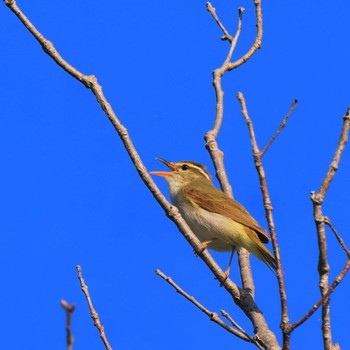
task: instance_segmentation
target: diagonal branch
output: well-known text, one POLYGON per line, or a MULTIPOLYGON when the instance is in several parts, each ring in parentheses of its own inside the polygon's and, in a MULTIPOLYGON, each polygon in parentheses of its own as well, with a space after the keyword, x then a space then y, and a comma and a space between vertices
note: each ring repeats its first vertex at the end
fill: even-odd
POLYGON ((253 343, 258 346, 259 349, 262 349, 260 345, 241 328, 237 324, 236 327, 238 330, 232 327, 227 324, 220 318, 218 314, 209 310, 199 302, 192 296, 191 296, 186 292, 176 283, 168 276, 158 269, 154 272, 169 284, 180 294, 193 304, 200 310, 209 317, 209 319, 219 325, 226 330, 236 336, 245 341, 253 343))
POLYGON ((226 311, 222 309, 220 311, 223 317, 224 317, 237 329, 244 334, 249 338, 252 340, 252 338, 244 331, 242 327, 240 327, 226 311))
POLYGON ((283 120, 282 121, 279 127, 276 132, 271 138, 261 152, 261 156, 265 155, 264 154, 275 140, 280 133, 284 128, 286 125, 289 118, 296 106, 298 101, 299 100, 295 99, 292 104, 287 114, 283 120))
POLYGON ((212 16, 224 34, 223 40, 224 39, 229 40, 231 43, 233 39, 232 37, 228 32, 218 17, 216 13, 216 10, 209 1, 208 3, 207 1, 206 5, 208 12, 210 12, 212 16))
POLYGON ((336 237, 336 238, 344 251, 346 252, 348 259, 350 259, 350 251, 345 244, 345 243, 341 237, 336 230, 331 221, 328 217, 325 216, 324 218, 324 222, 328 225, 336 237))
POLYGON ((107 350, 112 350, 112 348, 109 343, 104 331, 104 327, 101 322, 97 313, 93 305, 90 295, 88 291, 88 287, 83 279, 81 266, 77 265, 76 268, 78 273, 78 277, 81 287, 82 290, 86 298, 90 312, 90 315, 94 322, 94 326, 98 329, 100 336, 101 339, 104 345, 107 350))
POLYGON ((329 297, 334 291, 344 278, 345 276, 348 272, 350 268, 350 260, 349 258, 340 274, 336 277, 329 288, 324 294, 311 308, 302 318, 290 325, 290 332, 291 332, 302 324, 315 313, 315 312, 329 297))

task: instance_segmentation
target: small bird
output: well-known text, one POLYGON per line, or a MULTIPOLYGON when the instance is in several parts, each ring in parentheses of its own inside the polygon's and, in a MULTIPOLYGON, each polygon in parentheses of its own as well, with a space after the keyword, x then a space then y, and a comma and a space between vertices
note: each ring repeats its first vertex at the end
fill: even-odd
POLYGON ((186 222, 205 248, 223 252, 227 251, 231 251, 228 267, 225 273, 228 277, 233 255, 236 247, 242 247, 262 261, 272 270, 276 270, 276 261, 274 257, 262 243, 267 243, 271 239, 265 230, 264 230, 242 205, 228 196, 213 185, 211 176, 204 165, 191 161, 170 162, 158 157, 157 159, 166 165, 172 171, 155 171, 150 173, 152 174, 164 177, 168 185, 172 203, 177 207, 186 222))

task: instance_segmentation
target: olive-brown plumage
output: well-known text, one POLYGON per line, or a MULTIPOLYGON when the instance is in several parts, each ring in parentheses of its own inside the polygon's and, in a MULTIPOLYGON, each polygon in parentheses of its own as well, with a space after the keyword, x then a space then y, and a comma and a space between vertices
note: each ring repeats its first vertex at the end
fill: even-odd
POLYGON ((219 251, 234 251, 236 247, 243 247, 263 262, 273 270, 276 270, 276 262, 274 257, 263 244, 268 242, 270 238, 266 231, 264 230, 242 205, 228 196, 213 185, 210 175, 204 166, 198 163, 190 161, 172 162, 168 162, 160 158, 157 158, 170 168, 171 172, 151 172, 154 174, 164 177, 167 181, 172 202, 179 210, 181 214, 194 233, 205 246, 211 249, 219 251))

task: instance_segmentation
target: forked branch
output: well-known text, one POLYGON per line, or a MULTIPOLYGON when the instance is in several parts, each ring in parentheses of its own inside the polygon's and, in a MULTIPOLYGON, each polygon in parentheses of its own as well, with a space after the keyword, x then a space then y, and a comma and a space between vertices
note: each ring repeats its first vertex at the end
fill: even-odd
POLYGON ((348 107, 347 111, 343 117, 343 123, 337 147, 328 170, 317 193, 312 192, 311 197, 313 205, 313 211, 317 234, 319 251, 319 256, 318 269, 320 277, 319 280, 319 285, 321 294, 322 308, 322 331, 324 346, 325 350, 331 350, 335 349, 332 339, 330 316, 330 300, 328 296, 333 292, 335 288, 341 281, 349 269, 349 259, 341 273, 333 284, 329 288, 329 273, 330 269, 328 261, 327 250, 327 245, 325 223, 322 206, 327 192, 338 168, 342 154, 348 141, 350 124, 350 107, 348 107))
POLYGON ((234 62, 231 62, 232 56, 242 29, 242 19, 244 8, 238 8, 238 23, 236 33, 233 37, 221 22, 217 14, 215 9, 209 1, 207 4, 207 9, 214 19, 222 31, 224 35, 222 38, 226 40, 230 43, 230 48, 223 64, 213 72, 213 85, 215 90, 216 100, 216 114, 213 129, 207 132, 205 136, 206 147, 212 159, 216 171, 216 175, 219 181, 221 187, 224 192, 232 197, 232 189, 229 183, 223 162, 223 153, 219 148, 217 142, 217 137, 222 124, 224 107, 224 93, 222 87, 221 80, 225 73, 238 67, 248 61, 261 46, 262 40, 262 17, 261 0, 255 0, 254 2, 256 15, 256 24, 257 32, 254 42, 246 54, 234 62))
POLYGON ((227 331, 240 338, 241 339, 254 344, 260 349, 262 348, 255 339, 251 337, 239 326, 229 317, 227 313, 221 313, 231 321, 237 329, 230 326, 222 320, 218 314, 209 310, 204 306, 197 300, 186 292, 176 283, 168 276, 158 269, 154 272, 159 276, 175 289, 178 293, 184 297, 193 304, 206 315, 207 315, 210 320, 219 325, 227 331))
MULTIPOLYGON (((230 47, 223 64, 213 72, 213 85, 215 90, 216 100, 216 112, 214 125, 212 130, 208 131, 205 136, 206 147, 212 159, 221 188, 228 195, 233 197, 232 189, 228 180, 223 161, 224 154, 219 148, 217 142, 217 137, 221 127, 224 113, 224 93, 222 87, 222 79, 225 73, 239 67, 250 59, 257 50, 261 47, 262 41, 262 12, 260 0, 254 0, 256 16, 256 26, 257 30, 254 42, 247 53, 234 62, 231 62, 242 28, 242 19, 244 8, 238 9, 238 22, 236 34, 232 36, 219 18, 214 7, 208 2, 206 7, 224 34, 222 38, 230 43, 230 47)), ((250 266, 249 255, 244 249, 239 248, 238 253, 241 277, 243 289, 249 296, 249 300, 252 307, 251 310, 254 310, 256 306, 251 292, 255 289, 250 266)), ((255 329, 264 330, 260 332, 259 336, 263 335, 265 343, 278 348, 279 346, 274 335, 269 329, 265 319, 261 312, 253 312, 246 313, 251 320, 255 329)))
POLYGON ((274 252, 276 258, 277 272, 277 276, 281 303, 282 315, 281 327, 284 335, 283 344, 284 349, 289 349, 290 339, 286 330, 289 324, 289 320, 287 302, 287 298, 282 268, 279 248, 276 233, 273 217, 273 209, 268 189, 264 168, 262 162, 262 152, 260 152, 257 142, 253 125, 253 123, 249 116, 245 100, 243 94, 239 92, 237 98, 241 106, 242 114, 246 122, 251 140, 252 150, 255 166, 257 170, 266 214, 274 252))

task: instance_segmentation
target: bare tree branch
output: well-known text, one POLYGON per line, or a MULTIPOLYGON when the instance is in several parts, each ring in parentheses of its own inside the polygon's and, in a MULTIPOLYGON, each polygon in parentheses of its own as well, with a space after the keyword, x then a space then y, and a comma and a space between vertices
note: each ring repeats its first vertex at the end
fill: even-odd
MULTIPOLYGON (((317 193, 312 193, 311 198, 313 205, 313 213, 316 226, 319 250, 319 256, 318 269, 320 277, 319 281, 319 285, 322 297, 327 296, 329 289, 328 285, 330 268, 328 263, 327 250, 327 245, 322 205, 326 194, 333 180, 339 165, 342 153, 348 140, 348 137, 350 125, 350 108, 349 106, 346 113, 343 117, 343 123, 338 144, 333 159, 317 193)), ((332 339, 330 316, 330 299, 326 297, 322 304, 322 329, 324 348, 327 350, 333 350, 335 345, 333 344, 332 339)), ((345 266, 345 271, 344 275, 348 271, 345 266)))
POLYGON ((72 316, 74 309, 75 311, 76 305, 74 304, 69 305, 65 300, 61 300, 61 305, 65 311, 66 313, 66 334, 67 350, 72 350, 73 348, 74 339, 71 328, 72 316))
POLYGON ((216 96, 216 115, 213 129, 207 132, 205 136, 206 147, 212 159, 220 185, 223 191, 230 196, 233 197, 232 189, 229 183, 223 161, 224 154, 219 148, 216 140, 222 124, 224 105, 224 94, 222 88, 221 80, 223 76, 228 70, 228 66, 237 43, 242 27, 242 21, 243 9, 239 9, 239 19, 236 33, 234 37, 231 36, 220 21, 216 13, 215 9, 208 1, 207 8, 223 32, 225 38, 231 43, 229 52, 222 66, 214 70, 213 75, 213 84, 216 96))
POLYGON ((158 269, 154 272, 169 284, 180 294, 193 304, 205 314, 209 317, 210 320, 216 323, 229 332, 233 334, 241 339, 254 344, 260 349, 262 349, 260 345, 242 329, 242 328, 235 324, 235 325, 238 330, 232 327, 227 324, 220 318, 218 314, 209 310, 199 302, 192 296, 187 293, 177 284, 168 276, 158 269))
MULTIPOLYGON (((243 328, 238 325, 234 320, 226 311, 222 309, 220 311, 223 317, 224 317, 236 328, 241 332, 247 336, 251 341, 252 343, 256 343, 256 341, 245 332, 243 328)), ((255 344, 259 347, 261 346, 259 344, 255 344)))
POLYGON ((222 88, 221 79, 226 72, 236 68, 248 61, 257 50, 261 47, 262 39, 262 19, 261 0, 254 0, 256 15, 256 24, 257 32, 255 40, 248 52, 235 62, 230 62, 235 47, 242 29, 242 22, 243 8, 239 8, 239 19, 236 33, 234 37, 230 35, 219 19, 213 6, 208 1, 207 8, 224 34, 224 39, 227 39, 231 44, 229 52, 222 66, 214 70, 213 75, 213 83, 216 95, 216 116, 213 129, 207 132, 205 136, 206 147, 212 159, 216 171, 216 175, 219 181, 221 187, 224 192, 232 197, 232 189, 229 183, 225 170, 223 162, 223 152, 218 147, 216 140, 222 123, 224 103, 224 94, 222 88))
MULTIPOLYGON (((223 272, 200 242, 192 232, 175 207, 168 202, 154 183, 136 150, 126 129, 114 112, 103 93, 102 88, 93 75, 84 75, 66 61, 62 57, 56 50, 53 44, 40 33, 18 7, 15 0, 4 0, 4 2, 19 19, 40 44, 45 52, 65 71, 92 91, 101 107, 115 128, 140 176, 155 198, 189 243, 233 298, 235 302, 246 314, 252 322, 257 332, 255 337, 251 338, 237 326, 238 331, 219 318, 226 326, 241 334, 248 341, 257 340, 256 345, 261 344, 278 349, 279 347, 274 335, 269 329, 263 316, 254 301, 254 292, 248 293, 248 286, 254 291, 254 286, 251 276, 249 263, 247 258, 242 258, 245 252, 239 253, 240 259, 241 273, 244 290, 239 289, 231 280, 227 279, 223 272)), ((319 240, 320 257, 319 262, 321 298, 302 319, 293 324, 289 324, 287 305, 282 270, 272 214, 272 207, 267 188, 264 170, 261 163, 261 158, 284 127, 293 109, 293 105, 277 131, 261 152, 256 142, 253 126, 246 110, 244 98, 242 94, 241 106, 245 108, 252 144, 255 163, 258 171, 268 221, 278 268, 277 270, 282 306, 282 327, 284 334, 284 348, 289 350, 289 337, 291 332, 313 314, 318 307, 322 304, 323 332, 325 348, 329 350, 334 350, 336 346, 331 341, 329 310, 329 297, 342 280, 350 268, 349 251, 341 237, 336 231, 328 218, 324 217, 322 213, 322 203, 338 167, 342 152, 348 139, 349 123, 349 108, 344 118, 344 123, 341 136, 333 160, 318 192, 312 196, 314 208, 314 214, 319 240), (328 289, 328 277, 329 271, 324 223, 328 225, 334 233, 340 244, 348 256, 348 260, 342 271, 328 289)), ((208 131, 205 136, 206 146, 213 160, 217 175, 223 190, 227 193, 233 195, 226 175, 223 163, 223 153, 218 147, 216 139, 221 127, 223 115, 223 93, 221 85, 222 76, 227 72, 243 64, 261 47, 262 33, 262 23, 261 0, 254 0, 256 12, 257 30, 255 41, 247 53, 233 63, 231 61, 242 27, 242 17, 243 9, 239 9, 239 19, 236 33, 233 38, 223 25, 216 14, 215 9, 208 3, 208 9, 224 34, 223 39, 230 43, 230 48, 227 56, 222 66, 213 72, 216 96, 216 117, 213 130, 208 131)), ((88 302, 91 314, 95 324, 99 322, 103 335, 104 330, 93 307, 87 288, 81 273, 81 268, 77 266, 79 279, 88 302)), ((66 302, 62 301, 62 305, 65 309, 71 307, 66 302)), ((219 316, 206 309, 213 317, 219 316)), ((105 344, 106 348, 110 350, 110 346, 105 344)))
POLYGON ((290 343, 289 335, 287 331, 289 320, 287 302, 287 298, 281 262, 275 227, 272 213, 273 209, 269 193, 264 169, 262 163, 262 156, 257 143, 254 130, 253 123, 248 114, 245 100, 243 94, 239 92, 236 97, 240 103, 243 116, 247 124, 251 142, 254 161, 258 174, 265 210, 272 241, 274 253, 276 258, 277 272, 277 276, 281 303, 282 315, 281 327, 283 332, 283 349, 289 349, 290 343))
MULTIPOLYGON (((224 94, 221 82, 225 73, 238 67, 248 61, 257 50, 261 47, 262 39, 262 13, 260 0, 254 0, 256 16, 256 25, 257 31, 255 40, 248 52, 232 64, 231 59, 239 37, 242 27, 242 22, 243 8, 240 8, 238 13, 239 17, 236 33, 233 38, 220 20, 215 9, 208 1, 207 8, 222 31, 224 35, 222 39, 229 41, 231 45, 227 56, 222 66, 214 70, 213 75, 213 84, 216 96, 216 115, 213 129, 209 131, 205 134, 206 147, 212 159, 220 185, 223 191, 230 196, 233 197, 232 189, 228 180, 223 161, 224 154, 219 148, 217 142, 217 137, 220 130, 223 118, 224 104, 224 94)), ((239 247, 238 252, 241 278, 246 301, 252 304, 252 310, 257 310, 254 300, 254 292, 255 288, 250 267, 249 253, 243 249, 239 247)), ((270 331, 262 313, 253 311, 245 314, 251 319, 255 329, 264 330, 260 335, 265 332, 264 339, 277 348, 279 346, 273 333, 270 331)))
POLYGON ((344 278, 350 268, 350 256, 349 251, 344 242, 333 226, 329 218, 322 215, 322 205, 327 191, 335 175, 335 169, 338 168, 342 153, 348 140, 348 136, 350 127, 350 106, 343 118, 343 124, 337 148, 328 171, 322 182, 320 189, 318 193, 312 192, 311 197, 314 209, 314 218, 316 225, 319 242, 319 250, 320 252, 319 263, 320 283, 321 297, 302 318, 287 327, 286 331, 290 334, 312 316, 318 308, 322 305, 322 331, 324 343, 324 348, 328 350, 335 350, 340 349, 338 344, 333 344, 332 340, 329 305, 329 297, 344 278), (348 260, 340 273, 334 280, 328 289, 328 281, 329 267, 327 257, 327 249, 324 222, 331 228, 342 248, 346 252, 348 260))
POLYGON ((298 101, 299 100, 295 99, 292 104, 287 114, 283 120, 282 121, 278 129, 274 135, 271 138, 261 152, 261 156, 265 155, 264 154, 275 140, 280 133, 284 128, 286 125, 289 118, 296 106, 298 101))
POLYGON ((94 326, 98 329, 100 336, 101 339, 104 345, 107 350, 112 350, 112 348, 110 344, 109 343, 104 331, 104 327, 101 322, 97 313, 94 307, 90 296, 88 291, 88 287, 83 279, 81 266, 77 265, 76 268, 78 273, 78 277, 81 287, 82 290, 86 298, 90 312, 90 315, 94 322, 94 326))
POLYGON ((338 145, 327 173, 324 179, 316 196, 317 196, 316 200, 323 203, 325 194, 328 190, 338 168, 340 162, 341 156, 348 141, 350 124, 350 105, 343 117, 343 125, 341 130, 340 139, 339 137, 338 145))
POLYGON ((346 253, 348 258, 350 258, 350 251, 345 244, 343 240, 338 233, 331 222, 331 221, 328 217, 324 216, 324 221, 330 228, 333 232, 342 248, 346 253))
POLYGON ((229 40, 231 43, 233 39, 233 38, 228 32, 222 23, 219 19, 216 13, 216 10, 209 1, 208 3, 207 1, 206 5, 208 12, 210 12, 212 16, 224 34, 224 37, 221 38, 224 40, 229 40))
POLYGON ((324 302, 334 291, 344 278, 350 268, 350 259, 348 259, 348 260, 340 274, 335 278, 328 290, 324 294, 321 298, 321 299, 317 301, 307 313, 299 320, 290 325, 290 330, 289 328, 290 333, 302 324, 315 313, 315 312, 324 302))
MULTIPOLYGON (((243 9, 239 9, 239 19, 236 33, 234 37, 230 35, 221 22, 216 13, 217 12, 208 1, 207 8, 223 32, 225 37, 231 44, 229 52, 222 66, 214 70, 213 75, 213 84, 216 96, 216 115, 213 129, 207 132, 205 136, 206 147, 209 152, 216 170, 216 175, 222 189, 225 193, 233 198, 233 194, 231 186, 228 179, 223 160, 224 153, 219 148, 216 140, 222 124, 224 107, 224 94, 221 82, 223 75, 229 70, 229 66, 232 55, 237 43, 242 27, 242 21, 243 9)), ((246 291, 250 291, 253 297, 255 289, 252 277, 249 258, 249 253, 244 251, 244 249, 237 248, 238 253, 242 283, 243 287, 246 291)))

